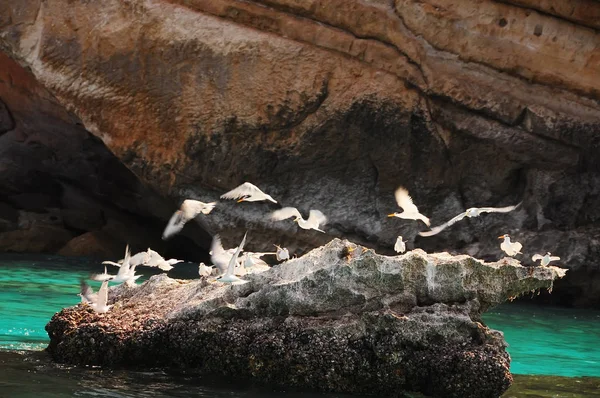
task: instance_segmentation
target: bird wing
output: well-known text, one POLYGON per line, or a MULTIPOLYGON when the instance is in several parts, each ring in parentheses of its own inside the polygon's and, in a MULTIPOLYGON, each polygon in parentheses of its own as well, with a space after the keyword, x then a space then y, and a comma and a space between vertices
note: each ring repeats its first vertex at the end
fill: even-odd
POLYGON ((544 256, 543 256, 539 254, 534 254, 532 257, 532 261, 536 262, 537 261, 542 260, 544 256))
POLYGON ((96 305, 99 307, 104 307, 107 305, 108 297, 108 281, 104 281, 101 286, 98 292, 98 297, 96 305))
POLYGON ((81 280, 80 283, 80 293, 83 298, 88 302, 93 303, 97 298, 97 294, 94 293, 92 288, 83 280, 81 280))
POLYGON ((398 205, 400 207, 407 213, 414 213, 412 212, 418 213, 418 208, 414 205, 413 201, 408 192, 404 187, 401 186, 396 189, 395 194, 395 198, 398 205))
POLYGON ((512 248, 516 253, 520 253, 520 252, 522 248, 522 244, 518 242, 513 242, 512 244, 512 248))
POLYGON ((432 236, 437 234, 446 228, 452 225, 466 217, 467 212, 463 212, 442 225, 437 226, 433 228, 432 227, 430 231, 426 231, 418 232, 418 235, 426 237, 432 236))
POLYGON ((125 255, 123 261, 123 263, 120 268, 117 274, 117 277, 123 277, 129 273, 130 271, 130 264, 131 254, 128 244, 126 247, 125 255))
POLYGON ((318 226, 323 225, 327 222, 327 218, 321 211, 317 210, 310 210, 308 220, 306 220, 310 223, 315 222, 318 226))
POLYGON ((161 239, 165 240, 178 233, 182 230, 186 222, 183 216, 182 217, 182 212, 178 210, 172 216, 166 226, 161 239))
POLYGON ((556 261, 560 260, 560 257, 556 256, 550 256, 550 261, 556 261))
POLYGON ((104 261, 100 264, 107 265, 112 265, 117 267, 121 267, 122 264, 116 263, 112 261, 110 261, 106 260, 108 261, 104 261))
POLYGON ((143 264, 150 267, 156 267, 162 262, 165 260, 159 253, 149 248, 148 248, 147 252, 148 258, 147 256, 147 261, 143 264))
POLYGON ((188 199, 183 201, 181 209, 188 208, 195 217, 201 213, 206 215, 210 213, 214 208, 216 206, 216 202, 205 203, 197 200, 188 199))
POLYGON ((235 266, 236 266, 239 255, 242 250, 246 240, 247 232, 246 232, 240 244, 237 248, 236 251, 229 261, 227 272, 230 275, 234 275, 235 266))
POLYGON ((170 265, 173 265, 183 262, 183 260, 173 259, 170 259, 168 260, 165 261, 170 265))
POLYGON ((250 196, 256 194, 264 194, 259 188, 248 182, 246 182, 228 192, 220 196, 221 199, 238 199, 246 196, 250 196))
POLYGON ((232 256, 232 254, 228 252, 223 248, 220 237, 219 235, 215 235, 211 244, 211 261, 217 268, 221 273, 225 273, 227 268, 228 263, 232 256))
POLYGON ((143 264, 148 261, 148 253, 145 251, 137 253, 130 258, 130 265, 135 266, 143 264))
POLYGON ((504 213, 509 212, 515 209, 519 206, 520 206, 522 202, 521 202, 516 205, 503 207, 496 208, 492 207, 485 207, 479 208, 477 209, 481 212, 486 212, 491 213, 489 212, 504 213))
MULTIPOLYGON (((283 220, 295 216, 293 217, 298 217, 302 218, 302 216, 298 210, 294 207, 284 207, 284 208, 274 211, 271 214, 271 219, 277 221, 283 220)), ((312 215, 312 210, 311 213, 312 215)))

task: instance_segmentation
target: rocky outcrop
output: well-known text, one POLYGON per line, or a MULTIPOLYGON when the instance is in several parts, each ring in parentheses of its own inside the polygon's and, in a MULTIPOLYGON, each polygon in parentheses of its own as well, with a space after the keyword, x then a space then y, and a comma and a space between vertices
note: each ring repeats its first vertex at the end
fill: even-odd
POLYGON ((403 391, 418 391, 439 397, 499 397, 510 385, 509 360, 502 334, 481 324, 481 314, 490 307, 523 293, 552 287, 554 279, 562 277, 566 271, 553 267, 522 267, 516 260, 508 259, 495 263, 485 263, 467 256, 452 256, 446 253, 428 254, 419 249, 397 257, 382 256, 366 248, 338 239, 301 257, 285 262, 265 272, 245 276, 249 283, 233 286, 202 280, 174 280, 162 274, 135 288, 120 286, 109 290, 109 301, 115 305, 107 314, 97 315, 86 304, 65 309, 55 315, 46 327, 51 340, 48 351, 56 361, 79 364, 112 366, 196 368, 199 372, 283 387, 390 396, 396 396, 403 391))
MULTIPOLYGON (((112 154, 101 141, 83 128, 80 121, 57 103, 50 93, 35 80, 34 76, 0 52, 0 251, 56 253, 71 255, 99 256, 106 258, 121 257, 127 242, 135 248, 143 249, 150 245, 164 252, 177 245, 188 247, 188 255, 197 256, 203 251, 189 239, 181 238, 167 246, 160 239, 162 229, 174 208, 174 204, 145 185, 112 154)), ((210 240, 207 234, 197 227, 195 237, 198 244, 207 245, 210 240)))
MULTIPOLYGON (((91 2, 9 0, 0 4, 0 48, 28 69, 51 94, 143 181, 175 201, 188 196, 208 200, 246 180, 254 182, 285 205, 320 209, 329 216, 328 235, 348 237, 373 247, 390 248, 399 233, 414 247, 463 251, 489 260, 500 256, 494 237, 508 232, 524 244, 525 259, 535 252, 551 251, 567 260, 565 264, 600 286, 597 253, 599 176, 599 97, 598 16, 600 5, 595 1, 577 0, 566 5, 552 0, 493 1, 405 0, 304 1, 276 0, 147 0, 91 2), (464 221, 434 238, 414 239, 421 224, 385 219, 385 214, 396 209, 392 192, 400 183, 406 186, 435 225, 443 222, 468 207, 525 203, 518 212, 464 221), (561 237, 559 247, 537 237, 540 233, 561 237), (576 254, 571 251, 573 245, 582 246, 576 254)), ((246 226, 262 232, 256 250, 278 242, 300 253, 331 238, 298 230, 292 223, 270 223, 264 215, 275 207, 267 204, 221 205, 206 221, 205 229, 238 239, 246 226)), ((552 296, 564 303, 599 306, 599 298, 569 275, 552 296)))

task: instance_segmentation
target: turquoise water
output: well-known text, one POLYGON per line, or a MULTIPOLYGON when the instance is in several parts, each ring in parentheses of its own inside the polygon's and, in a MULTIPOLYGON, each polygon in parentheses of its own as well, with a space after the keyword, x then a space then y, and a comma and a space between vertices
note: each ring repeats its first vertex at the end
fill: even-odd
MULTIPOLYGON (((189 396, 224 397, 333 397, 342 395, 324 395, 293 393, 279 391, 257 390, 250 386, 231 386, 230 382, 220 383, 205 375, 157 372, 138 372, 69 367, 53 364, 41 350, 47 345, 48 338, 44 326, 56 311, 79 302, 79 281, 93 272, 102 272, 103 268, 98 261, 47 256, 0 255, 0 397, 55 397, 78 396, 113 397, 185 397, 189 396)), ((542 307, 520 303, 509 303, 492 310, 484 316, 484 320, 490 327, 504 331, 512 359, 511 369, 515 376, 515 383, 504 397, 552 397, 559 398, 600 397, 600 312, 542 307)), ((168 274, 175 277, 194 277, 197 270, 196 264, 182 264, 168 274)), ((145 275, 142 281, 157 271, 141 268, 145 275)), ((96 291, 100 283, 91 282, 96 291)), ((117 272, 115 267, 108 272, 117 272)))

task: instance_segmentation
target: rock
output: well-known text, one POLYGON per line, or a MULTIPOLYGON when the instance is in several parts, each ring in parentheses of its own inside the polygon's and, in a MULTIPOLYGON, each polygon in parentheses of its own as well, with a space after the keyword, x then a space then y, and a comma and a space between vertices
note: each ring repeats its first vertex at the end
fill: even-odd
MULTIPOLYGON (((102 141, 138 178, 171 199, 171 212, 184 197, 210 201, 246 180, 254 183, 285 205, 294 205, 304 212, 317 207, 329 217, 326 236, 298 230, 292 222, 271 223, 266 215, 278 206, 258 203, 220 205, 210 217, 204 217, 204 231, 222 234, 225 241, 238 242, 248 226, 261 234, 253 249, 261 251, 278 242, 301 254, 337 235, 380 249, 390 249, 399 233, 412 245, 431 251, 469 248, 476 257, 488 256, 494 237, 506 233, 532 235, 543 229, 558 233, 581 230, 600 232, 596 203, 599 195, 600 64, 596 50, 599 3, 587 0, 564 3, 538 0, 480 1, 420 0, 303 2, 287 0, 216 1, 146 0, 91 2, 7 0, 0 5, 0 49, 28 69, 46 90, 45 101, 27 109, 62 105, 68 112, 53 111, 65 120, 74 117, 102 141), (396 208, 392 193, 400 183, 408 188, 422 212, 438 225, 471 206, 504 206, 524 202, 523 210, 509 215, 492 215, 462 222, 434 239, 415 239, 421 224, 384 218, 396 208)), ((142 205, 134 194, 112 199, 121 206, 135 202, 134 211, 167 220, 166 206, 142 205)), ((566 265, 587 275, 600 275, 595 257, 578 257, 566 265)), ((207 248, 210 238, 191 223, 183 232, 207 248)), ((522 243, 531 250, 568 256, 539 241, 522 243)), ((90 173, 106 183, 120 174, 94 169, 90 173)), ((563 298, 567 304, 575 304, 571 289, 563 298)), ((595 296, 579 301, 600 307, 595 296)))
POLYGON ((8 109, 4 103, 0 100, 0 134, 2 134, 13 129, 14 127, 14 121, 8 109))
POLYGON ((110 235, 101 231, 97 231, 93 232, 87 232, 72 239, 56 253, 65 256, 87 256, 96 257, 104 259, 114 258, 120 256, 124 251, 124 246, 126 243, 120 240, 116 239, 110 235))
POLYGON ((63 226, 60 214, 57 209, 49 209, 48 213, 38 213, 19 211, 19 218, 15 229, 10 229, 0 233, 0 251, 35 253, 48 253, 55 252, 73 238, 74 234, 63 226))
POLYGON ((109 301, 115 305, 107 314, 99 315, 83 304, 65 309, 55 315, 46 327, 51 340, 47 350, 56 361, 77 364, 109 366, 195 368, 199 373, 227 376, 279 387, 386 396, 395 396, 404 391, 417 391, 439 397, 498 397, 510 386, 509 356, 501 333, 487 328, 481 322, 481 314, 489 308, 521 294, 552 287, 554 279, 563 277, 566 271, 553 267, 522 267, 517 260, 508 259, 495 263, 486 263, 467 256, 452 256, 446 253, 428 254, 418 249, 396 257, 387 257, 348 242, 335 240, 299 258, 287 261, 264 272, 245 276, 250 283, 234 286, 202 280, 180 281, 161 274, 132 289, 122 285, 109 289, 109 301))

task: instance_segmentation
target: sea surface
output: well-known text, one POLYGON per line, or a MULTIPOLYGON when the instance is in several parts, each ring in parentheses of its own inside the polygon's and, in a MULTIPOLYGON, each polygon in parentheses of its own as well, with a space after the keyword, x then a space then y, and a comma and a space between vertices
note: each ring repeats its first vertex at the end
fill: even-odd
MULTIPOLYGON (((225 397, 253 398, 282 397, 324 398, 343 397, 340 395, 277 391, 238 384, 229 380, 215 380, 211 376, 182 372, 139 372, 59 365, 51 362, 43 350, 49 341, 44 326, 56 311, 79 302, 79 281, 93 272, 100 273, 104 269, 97 260, 81 258, 66 258, 57 256, 15 255, 1 254, 0 259, 0 397, 22 398, 37 397, 225 397)), ((544 397, 567 398, 600 397, 600 311, 591 311, 544 307, 521 301, 505 304, 493 309, 484 316, 485 324, 504 333, 512 359, 511 369, 516 380, 504 397, 544 397)), ((170 272, 170 276, 182 278, 195 276, 197 265, 183 263, 170 272)), ((138 281, 143 281, 157 271, 141 268, 145 276, 138 281)), ((95 290, 100 283, 90 282, 95 290)), ((116 268, 109 268, 109 272, 116 273, 116 268)))

